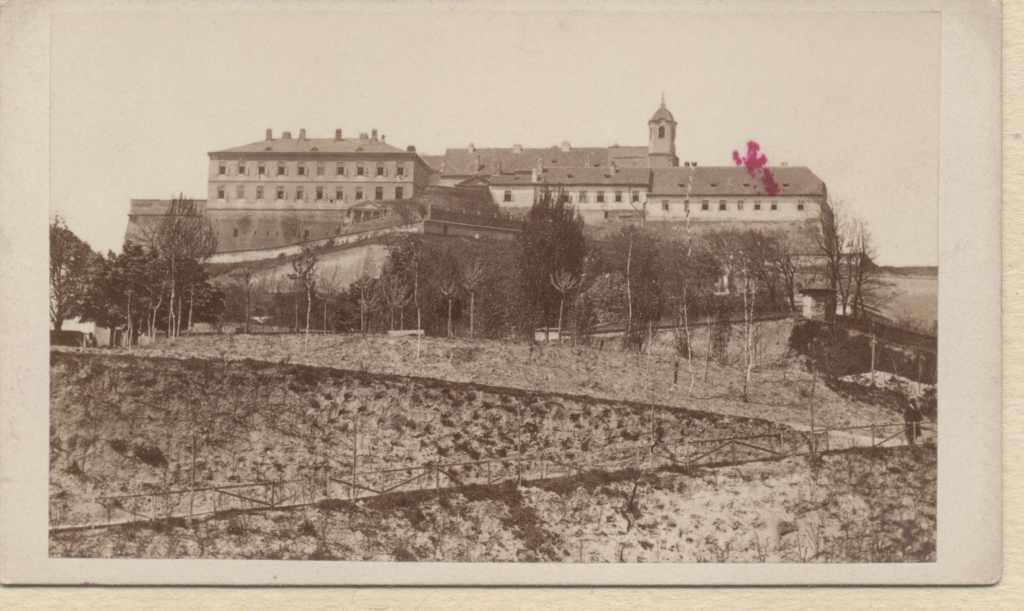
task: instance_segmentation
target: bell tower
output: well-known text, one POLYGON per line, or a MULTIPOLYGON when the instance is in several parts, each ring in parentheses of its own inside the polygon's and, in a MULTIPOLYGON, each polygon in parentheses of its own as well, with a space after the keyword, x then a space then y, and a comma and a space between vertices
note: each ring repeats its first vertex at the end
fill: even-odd
POLYGON ((649 121, 648 167, 676 167, 680 164, 675 151, 675 141, 677 124, 665 105, 663 92, 660 106, 649 121))

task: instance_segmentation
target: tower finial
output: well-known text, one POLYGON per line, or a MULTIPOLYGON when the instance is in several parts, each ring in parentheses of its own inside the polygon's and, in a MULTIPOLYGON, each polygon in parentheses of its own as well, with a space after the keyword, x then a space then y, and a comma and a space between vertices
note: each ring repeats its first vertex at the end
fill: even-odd
POLYGON ((662 91, 661 98, 661 106, 664 107, 665 105, 665 98, 664 91, 662 91))

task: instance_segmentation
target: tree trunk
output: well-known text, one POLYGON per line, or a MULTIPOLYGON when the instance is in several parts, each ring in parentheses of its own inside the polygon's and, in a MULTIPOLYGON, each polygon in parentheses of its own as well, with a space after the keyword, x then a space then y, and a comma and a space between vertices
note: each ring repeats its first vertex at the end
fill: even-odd
POLYGON ((558 341, 560 345, 562 342, 562 323, 563 319, 564 299, 564 293, 560 302, 558 324, 558 341))
POLYGON ((448 302, 447 330, 448 338, 452 338, 452 301, 449 297, 448 302))
POLYGON ((471 295, 470 324, 470 338, 472 339, 474 336, 474 325, 475 321, 474 318, 475 314, 474 310, 475 306, 475 292, 471 292, 470 295, 471 295))
POLYGON ((250 290, 248 282, 246 286, 245 299, 245 316, 244 331, 247 336, 250 332, 250 290))
POLYGON ((190 303, 188 316, 188 320, 186 332, 187 335, 190 335, 192 325, 192 321, 194 305, 194 282, 190 284, 190 303))
POLYGON ((311 289, 307 287, 307 309, 306 316, 305 335, 305 339, 304 352, 308 352, 308 345, 310 326, 310 318, 312 302, 311 297, 311 289))

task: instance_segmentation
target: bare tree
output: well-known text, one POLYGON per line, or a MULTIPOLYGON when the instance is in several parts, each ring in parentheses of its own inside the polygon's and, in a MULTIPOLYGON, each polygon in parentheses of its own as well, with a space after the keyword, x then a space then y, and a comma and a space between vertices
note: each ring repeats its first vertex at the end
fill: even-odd
POLYGON ((474 338, 475 318, 475 294, 477 289, 484 279, 487 271, 479 259, 475 259, 471 265, 465 271, 463 277, 463 286, 470 295, 470 337, 474 338))
POLYGON ((217 245, 216 235, 209 220, 194 200, 180 195, 171 202, 167 211, 152 227, 143 230, 143 240, 147 247, 156 252, 167 272, 165 283, 169 290, 168 303, 168 336, 179 336, 182 322, 182 294, 185 286, 179 286, 183 280, 187 281, 189 292, 189 326, 194 303, 197 274, 216 251, 217 245))
POLYGON ((562 327, 564 306, 566 295, 580 286, 581 278, 573 275, 566 271, 560 270, 553 274, 550 279, 553 286, 559 293, 561 297, 559 306, 558 327, 558 342, 562 343, 562 327))
POLYGON ((390 321, 390 329, 394 331, 394 311, 398 308, 403 308, 409 302, 412 297, 407 282, 398 273, 388 273, 382 274, 380 285, 381 297, 388 306, 390 321))
POLYGON ((452 313, 453 299, 458 293, 460 288, 457 277, 453 274, 450 274, 439 283, 438 289, 441 294, 447 301, 447 337, 452 338, 452 313))
POLYGON ((287 277, 305 288, 307 299, 304 351, 308 353, 308 345, 312 300, 316 279, 315 271, 318 260, 313 244, 307 242, 302 244, 299 256, 292 261, 293 273, 287 277))
POLYGON ((333 267, 329 273, 322 269, 317 274, 317 280, 316 285, 319 295, 323 301, 323 332, 327 334, 327 329, 328 313, 331 301, 341 290, 341 283, 338 274, 338 267, 333 267))

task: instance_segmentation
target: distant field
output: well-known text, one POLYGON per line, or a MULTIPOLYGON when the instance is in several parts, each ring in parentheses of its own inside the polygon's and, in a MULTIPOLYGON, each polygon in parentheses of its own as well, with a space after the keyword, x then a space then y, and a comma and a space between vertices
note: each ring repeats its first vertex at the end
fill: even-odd
POLYGON ((880 310, 887 316, 907 327, 928 332, 932 331, 937 322, 938 312, 937 294, 938 276, 900 276, 886 275, 881 277, 884 287, 878 290, 870 301, 872 305, 880 310))

